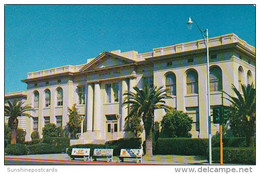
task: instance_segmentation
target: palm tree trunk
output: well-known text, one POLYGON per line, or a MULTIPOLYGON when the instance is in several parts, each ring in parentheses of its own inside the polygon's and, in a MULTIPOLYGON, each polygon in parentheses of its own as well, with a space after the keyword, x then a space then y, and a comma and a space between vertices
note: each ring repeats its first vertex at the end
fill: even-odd
POLYGON ((153 156, 152 141, 152 130, 151 127, 149 131, 146 131, 146 135, 145 133, 146 139, 146 154, 145 152, 146 156, 151 157, 153 156))
POLYGON ((11 144, 16 144, 16 141, 17 129, 11 129, 11 144))

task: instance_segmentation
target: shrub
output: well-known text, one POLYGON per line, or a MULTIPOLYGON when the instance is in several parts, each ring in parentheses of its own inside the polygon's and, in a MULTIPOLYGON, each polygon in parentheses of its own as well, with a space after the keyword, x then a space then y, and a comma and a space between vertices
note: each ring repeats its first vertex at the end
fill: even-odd
POLYGON ((173 110, 173 111, 168 112, 163 118, 161 122, 162 129, 162 133, 164 137, 191 137, 191 134, 188 132, 191 130, 192 126, 192 120, 187 114, 182 112, 183 111, 177 111, 173 110))
POLYGON ((59 135, 58 129, 57 129, 55 124, 51 123, 48 124, 47 123, 43 129, 43 134, 42 132, 43 137, 58 137, 59 135))
POLYGON ((28 154, 28 150, 26 146, 27 145, 16 143, 18 144, 11 144, 7 145, 7 147, 5 149, 5 153, 9 154, 10 155, 26 155, 28 154))
MULTIPOLYGON (((246 138, 244 137, 226 137, 228 138, 224 138, 222 139, 223 143, 223 146, 226 147, 246 147, 246 138)), ((220 141, 219 136, 212 138, 212 147, 219 147, 220 145, 220 141)))
POLYGON ((40 138, 39 133, 38 131, 33 131, 31 134, 31 139, 34 140, 39 139, 40 138))
POLYGON ((11 130, 9 126, 8 128, 8 126, 5 122, 4 127, 4 135, 5 143, 8 143, 5 145, 10 144, 11 134, 11 130))
MULTIPOLYGON (((256 164, 256 151, 255 149, 250 147, 238 148, 237 148, 228 147, 223 149, 223 155, 224 163, 228 163, 245 164, 256 164)), ((212 158, 214 162, 219 162, 220 160, 220 149, 218 148, 213 148, 212 151, 212 158)))
POLYGON ((50 145, 58 151, 56 152, 65 152, 66 150, 66 148, 68 148, 70 144, 70 140, 69 138, 61 137, 46 137, 44 138, 43 139, 43 143, 46 143, 50 145))
POLYGON ((114 149, 113 151, 113 155, 115 156, 119 156, 120 154, 120 150, 124 148, 133 148, 138 149, 136 148, 141 148, 141 139, 139 138, 130 138, 128 139, 121 139, 117 140, 109 141, 104 144, 88 144, 74 145, 69 147, 67 153, 69 155, 71 155, 72 148, 90 148, 90 155, 92 155, 95 148, 110 148, 114 149))
POLYGON ((155 154, 160 154, 165 155, 169 154, 180 155, 207 155, 208 141, 208 139, 200 139, 182 138, 158 138, 158 140, 156 144, 156 147, 154 151, 155 154))
POLYGON ((52 146, 52 145, 44 143, 40 143, 40 144, 27 145, 27 147, 30 155, 31 154, 43 154, 53 153, 57 153, 61 152, 52 146))
POLYGON ((16 141, 17 143, 22 144, 25 142, 26 131, 25 131, 22 129, 18 128, 17 130, 16 141))
POLYGON ((25 144, 27 145, 38 144, 42 142, 42 140, 40 139, 36 139, 31 141, 26 141, 25 144))

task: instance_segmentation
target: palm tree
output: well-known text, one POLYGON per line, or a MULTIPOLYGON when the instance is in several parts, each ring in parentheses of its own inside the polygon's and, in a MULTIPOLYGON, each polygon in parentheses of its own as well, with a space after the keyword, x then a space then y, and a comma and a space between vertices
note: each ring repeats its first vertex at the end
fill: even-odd
POLYGON ((8 101, 4 108, 4 112, 5 116, 9 117, 8 120, 8 125, 11 129, 11 144, 16 144, 16 139, 18 124, 18 117, 21 116, 27 116, 31 117, 32 116, 28 113, 26 112, 33 110, 31 106, 27 105, 24 105, 24 102, 16 100, 12 101, 14 102, 8 101))
POLYGON ((157 109, 164 109, 168 110, 168 106, 165 105, 165 100, 163 99, 170 98, 167 94, 167 90, 162 87, 157 88, 157 87, 150 88, 148 85, 144 85, 144 89, 141 89, 137 87, 134 87, 135 92, 130 92, 124 93, 124 96, 126 96, 126 98, 123 104, 125 105, 129 105, 129 113, 126 118, 126 120, 136 116, 141 118, 143 122, 144 126, 145 133, 146 147, 146 155, 151 157, 152 155, 153 157, 152 148, 152 131, 154 123, 154 111, 157 109))
POLYGON ((242 89, 242 95, 239 91, 233 84, 231 89, 235 92, 236 96, 234 97, 226 93, 227 94, 229 98, 227 98, 231 103, 232 104, 230 108, 231 108, 232 113, 230 117, 230 125, 233 133, 238 136, 245 136, 246 138, 247 145, 253 145, 254 147, 253 137, 255 133, 256 127, 256 91, 253 84, 248 84, 247 86, 245 85, 241 85, 242 89))

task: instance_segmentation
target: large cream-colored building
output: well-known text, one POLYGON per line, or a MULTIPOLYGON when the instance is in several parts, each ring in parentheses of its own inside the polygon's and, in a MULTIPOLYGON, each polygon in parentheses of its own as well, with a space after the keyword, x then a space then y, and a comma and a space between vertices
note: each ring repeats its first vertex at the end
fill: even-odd
MULTIPOLYGON (((152 86, 163 86, 170 89, 171 99, 167 99, 167 104, 173 107, 177 110, 187 112, 193 120, 193 126, 191 131, 192 137, 196 137, 207 138, 207 113, 206 90, 206 80, 207 76, 206 67, 206 51, 203 39, 154 49, 150 52, 143 53, 139 53, 135 51, 123 52, 119 50, 108 52, 104 52, 94 58, 88 59, 86 64, 75 66, 66 66, 28 73, 27 78, 23 80, 27 85, 27 96, 26 103, 32 105, 35 110, 32 114, 34 118, 25 118, 24 124, 27 134, 26 139, 30 141, 30 136, 32 131, 36 130, 42 133, 42 129, 46 123, 54 123, 60 126, 65 127, 68 121, 68 108, 75 104, 80 114, 85 117, 86 131, 77 140, 71 140, 71 144, 94 143, 99 143, 114 139, 131 136, 131 133, 124 131, 124 124, 128 111, 126 107, 122 105, 123 97, 123 93, 127 91, 133 91, 134 86, 142 87, 145 81, 152 86)), ((228 34, 209 39, 210 61, 210 95, 211 107, 222 105, 221 94, 222 90, 232 95, 231 85, 234 84, 238 89, 241 84, 255 83, 255 48, 244 41, 234 34, 228 34)), ((160 121, 165 113, 164 109, 155 111, 155 121, 160 121)), ((218 129, 218 125, 212 123, 212 129, 213 135, 218 129)), ((229 105, 228 101, 224 99, 224 105, 229 105)))

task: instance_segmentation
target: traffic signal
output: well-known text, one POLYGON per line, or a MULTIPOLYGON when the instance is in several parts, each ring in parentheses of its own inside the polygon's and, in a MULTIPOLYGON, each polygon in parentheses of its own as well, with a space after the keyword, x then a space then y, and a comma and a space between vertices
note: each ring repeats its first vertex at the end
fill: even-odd
POLYGON ((220 121, 221 115, 221 108, 220 107, 217 107, 213 108, 213 123, 218 124, 219 124, 221 120, 220 121))
POLYGON ((230 116, 230 108, 228 107, 224 107, 223 110, 223 123, 226 123, 230 116))

